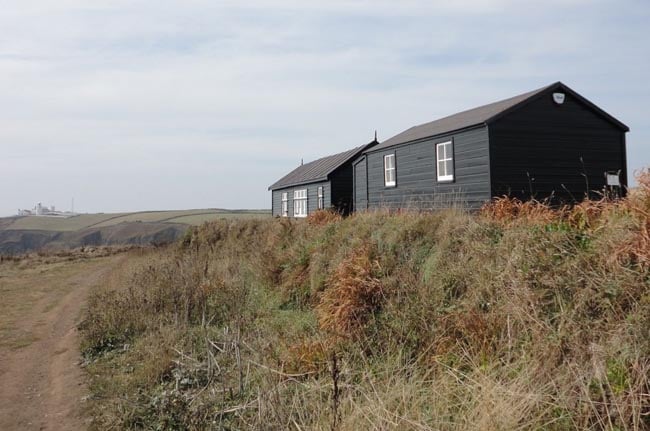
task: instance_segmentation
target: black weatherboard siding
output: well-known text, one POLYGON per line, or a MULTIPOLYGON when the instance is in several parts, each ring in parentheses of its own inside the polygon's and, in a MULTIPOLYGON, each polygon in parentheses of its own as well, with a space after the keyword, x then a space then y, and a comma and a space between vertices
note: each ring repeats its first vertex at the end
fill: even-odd
POLYGON ((355 161, 353 165, 354 171, 354 177, 353 181, 354 187, 354 211, 362 211, 368 209, 367 165, 366 160, 366 156, 362 156, 359 160, 355 161))
POLYGON ((323 186, 324 202, 324 208, 330 208, 332 200, 331 201, 332 191, 329 181, 321 181, 272 191, 272 216, 282 216, 282 201, 281 196, 284 191, 288 194, 288 217, 294 217, 294 191, 306 189, 308 190, 307 194, 308 198, 307 201, 308 213, 312 213, 318 209, 318 187, 323 186))
MULTIPOLYGON (((369 208, 409 208, 432 209, 459 205, 473 207, 479 206, 490 197, 489 172, 488 131, 485 126, 424 139, 365 154, 367 158, 367 192, 369 208), (436 143, 453 141, 455 181, 447 182, 438 182, 436 172, 436 143), (384 186, 384 156, 388 154, 395 154, 396 178, 396 186, 384 186)), ((356 184, 363 183, 357 175, 356 184)))
POLYGON ((627 177, 625 153, 625 128, 605 117, 584 103, 565 86, 557 86, 518 109, 489 124, 492 183, 492 196, 508 195, 522 199, 535 198, 540 200, 553 197, 553 201, 570 203, 584 199, 587 194, 592 198, 597 198, 605 186, 605 172, 610 171, 619 171, 622 186, 627 186, 627 177), (561 105, 553 101, 553 92, 565 93, 565 100, 561 105))
POLYGON ((355 209, 378 208, 405 209, 411 208, 428 209, 455 206, 477 208, 494 197, 504 195, 525 199, 551 199, 555 203, 570 203, 582 200, 585 196, 598 197, 606 185, 606 172, 620 173, 620 187, 611 190, 624 195, 627 184, 625 134, 629 129, 622 123, 563 84, 559 82, 536 90, 410 128, 367 150, 353 163, 355 209), (452 182, 437 181, 436 143, 453 142, 454 177, 452 182), (384 182, 384 155, 395 154, 395 186, 386 186, 384 182))

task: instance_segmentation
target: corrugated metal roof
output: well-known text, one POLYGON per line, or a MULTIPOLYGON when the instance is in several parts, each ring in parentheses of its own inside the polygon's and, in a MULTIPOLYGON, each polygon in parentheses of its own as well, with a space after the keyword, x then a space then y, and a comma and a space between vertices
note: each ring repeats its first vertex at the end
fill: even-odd
POLYGON ((376 143, 374 141, 368 144, 360 146, 344 152, 324 157, 305 164, 298 167, 270 186, 268 190, 272 190, 313 182, 327 180, 328 175, 343 164, 358 155, 363 151, 376 143))
POLYGON ((424 138, 442 134, 462 129, 481 124, 526 100, 556 85, 557 83, 510 98, 454 114, 437 120, 412 127, 396 135, 374 147, 372 151, 424 138))

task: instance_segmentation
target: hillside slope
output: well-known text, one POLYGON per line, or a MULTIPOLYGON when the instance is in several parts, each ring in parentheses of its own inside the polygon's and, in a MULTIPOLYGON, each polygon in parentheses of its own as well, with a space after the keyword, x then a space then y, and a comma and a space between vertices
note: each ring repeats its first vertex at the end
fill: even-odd
POLYGON ((176 240, 192 225, 199 225, 205 222, 229 218, 263 218, 270 215, 268 211, 260 210, 240 210, 198 209, 196 210, 150 211, 131 213, 120 213, 82 214, 67 218, 37 216, 0 218, 0 254, 18 254, 38 250, 55 250, 90 245, 124 245, 135 244, 139 245, 168 243, 176 240))
POLYGON ((363 213, 344 219, 323 212, 304 220, 218 221, 193 230, 179 245, 153 255, 144 265, 118 269, 106 287, 92 296, 83 328, 84 344, 95 400, 92 405, 97 428, 200 429, 448 429, 452 430, 579 429, 641 430, 650 428, 650 180, 638 193, 619 203, 587 202, 572 209, 552 210, 540 204, 500 200, 477 216, 455 211, 428 214, 363 213))
POLYGON ((189 225, 168 223, 125 223, 111 226, 84 229, 77 231, 66 231, 62 232, 38 230, 0 230, 0 254, 15 255, 37 250, 57 250, 87 246, 124 245, 148 245, 167 244, 173 242, 183 235, 189 227, 189 225))

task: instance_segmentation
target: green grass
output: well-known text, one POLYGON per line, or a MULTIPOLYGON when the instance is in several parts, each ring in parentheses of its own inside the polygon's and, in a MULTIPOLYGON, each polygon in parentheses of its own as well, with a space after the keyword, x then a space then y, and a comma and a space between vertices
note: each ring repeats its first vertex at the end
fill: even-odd
POLYGON ((225 218, 234 218, 263 217, 270 216, 270 211, 258 210, 232 210, 210 209, 198 209, 192 210, 148 211, 132 213, 117 213, 83 214, 67 218, 49 217, 39 217, 35 216, 0 219, 0 226, 7 230, 34 230, 57 231, 75 231, 93 227, 104 227, 126 222, 169 222, 193 225, 198 225, 204 222, 225 218))

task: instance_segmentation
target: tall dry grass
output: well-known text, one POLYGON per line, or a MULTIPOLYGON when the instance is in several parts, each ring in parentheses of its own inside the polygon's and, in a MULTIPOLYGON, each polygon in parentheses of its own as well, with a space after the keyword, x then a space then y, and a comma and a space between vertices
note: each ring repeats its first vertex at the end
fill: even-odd
POLYGON ((378 262, 373 259, 370 248, 366 246, 362 246, 351 251, 350 257, 340 263, 329 278, 327 288, 323 291, 318 304, 315 308, 321 328, 337 336, 350 337, 357 335, 366 324, 369 318, 379 308, 383 295, 381 282, 374 274, 378 262))
POLYGON ((587 201, 573 207, 552 208, 541 203, 498 199, 474 216, 455 209, 428 214, 376 212, 343 218, 325 213, 308 220, 220 221, 192 230, 179 246, 158 252, 115 273, 91 300, 83 334, 96 400, 92 402, 96 428, 227 429, 362 429, 467 430, 582 429, 641 430, 650 429, 650 304, 649 250, 650 176, 642 172, 639 188, 621 201, 587 201))

